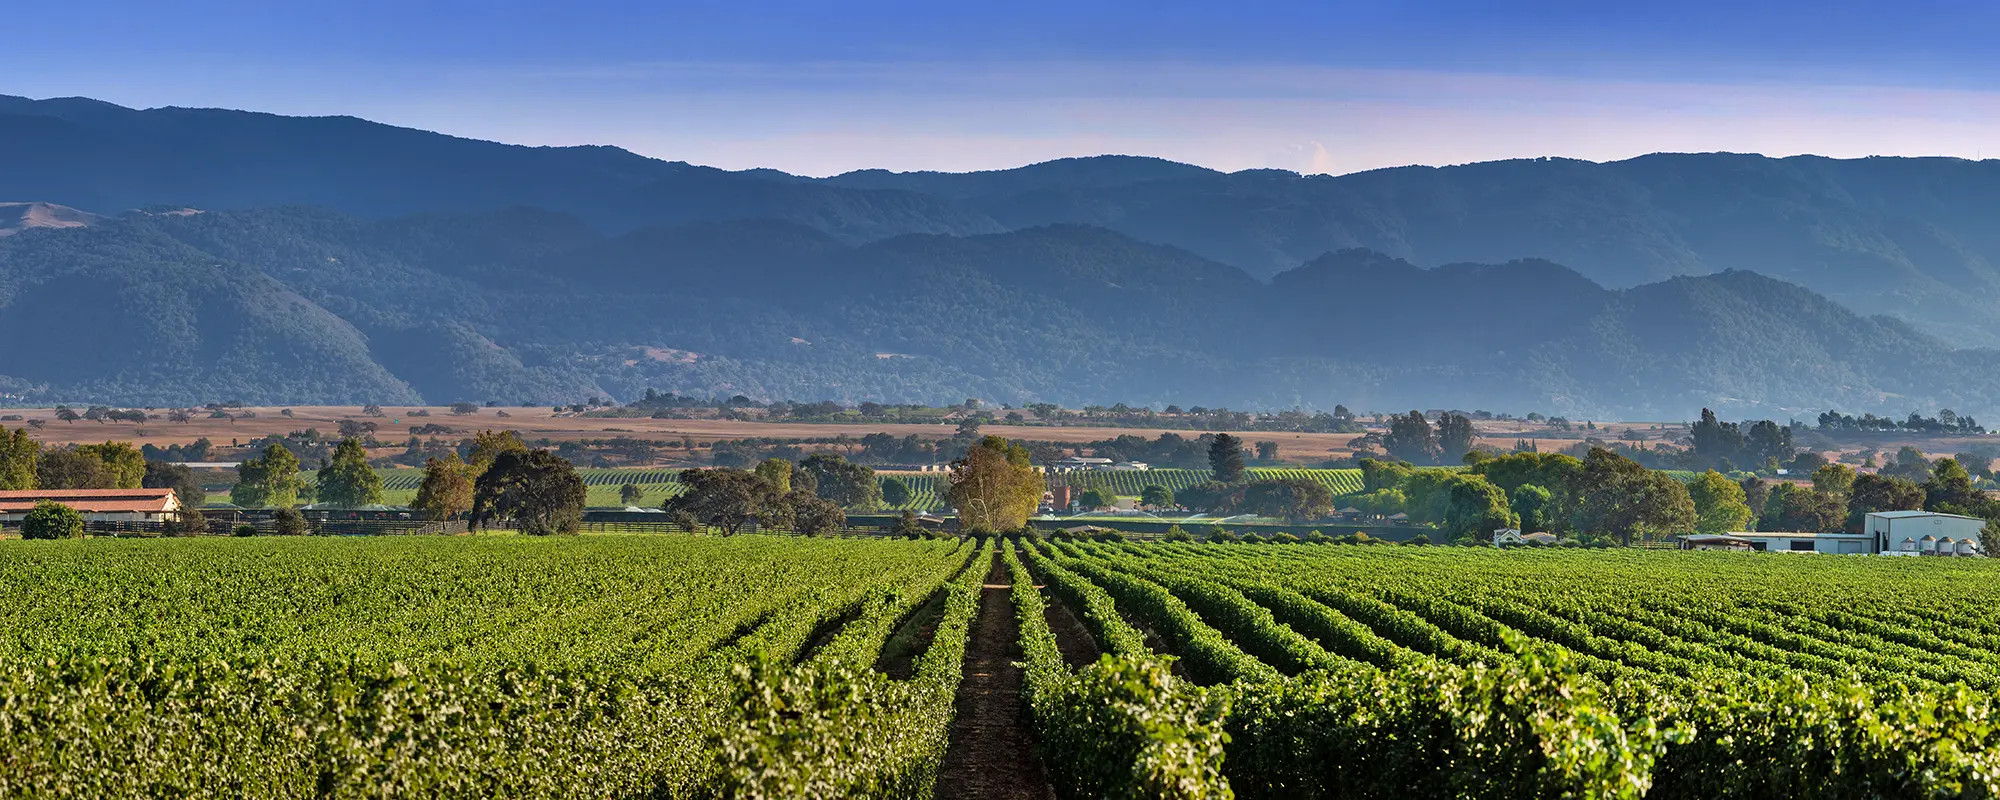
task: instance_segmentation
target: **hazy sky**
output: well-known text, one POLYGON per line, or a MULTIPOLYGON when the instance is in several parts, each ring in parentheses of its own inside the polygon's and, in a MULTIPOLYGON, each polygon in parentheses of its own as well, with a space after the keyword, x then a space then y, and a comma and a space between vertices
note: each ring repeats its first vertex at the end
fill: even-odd
POLYGON ((583 2, 318 0, 312 4, 260 0, 98 0, 89 4, 31 3, 9 9, 0 28, 0 94, 93 97, 135 107, 217 106, 296 114, 346 114, 447 133, 528 144, 614 144, 648 155, 731 168, 767 166, 816 176, 864 167, 959 170, 995 168, 1066 156, 1117 153, 1155 155, 1227 170, 1267 166, 1316 173, 1545 155, 1607 160, 1656 151, 2000 156, 1999 3, 1685 2, 1079 2, 583 2))

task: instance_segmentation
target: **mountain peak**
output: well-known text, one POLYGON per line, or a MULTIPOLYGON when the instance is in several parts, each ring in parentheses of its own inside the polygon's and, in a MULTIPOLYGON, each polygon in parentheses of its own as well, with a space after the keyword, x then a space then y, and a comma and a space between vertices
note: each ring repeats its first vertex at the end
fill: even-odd
POLYGON ((0 237, 9 236, 33 228, 69 228, 86 227, 104 220, 101 215, 57 204, 41 202, 0 202, 0 237))

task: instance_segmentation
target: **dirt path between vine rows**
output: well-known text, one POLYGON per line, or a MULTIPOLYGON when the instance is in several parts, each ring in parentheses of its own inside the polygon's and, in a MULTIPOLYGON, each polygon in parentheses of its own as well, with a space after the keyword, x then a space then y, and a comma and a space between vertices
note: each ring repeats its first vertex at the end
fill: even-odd
POLYGON ((988 571, 964 665, 963 677, 957 696, 957 714, 951 726, 949 746, 935 793, 941 800, 1053 800, 1053 791, 1033 744, 1021 695, 1023 671, 1017 664, 1023 658, 1007 569, 996 553, 988 571))

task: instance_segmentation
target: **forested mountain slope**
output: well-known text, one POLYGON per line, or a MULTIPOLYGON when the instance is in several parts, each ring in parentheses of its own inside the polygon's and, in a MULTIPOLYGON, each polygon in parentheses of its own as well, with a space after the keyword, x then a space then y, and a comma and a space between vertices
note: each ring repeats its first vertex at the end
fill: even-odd
POLYGON ((1954 349, 1897 321, 1861 316, 1795 285, 1740 271, 1609 290, 1566 267, 1538 259, 1424 268, 1367 250, 1339 250, 1262 281, 1232 266, 1093 226, 1057 225, 970 236, 910 234, 856 244, 798 221, 744 220, 648 226, 610 235, 569 214, 527 209, 369 219, 313 207, 176 214, 127 213, 83 228, 27 230, 0 240, 0 335, 17 345, 0 358, 0 389, 19 400, 171 404, 237 399, 255 402, 570 402, 589 395, 629 397, 647 388, 776 398, 910 401, 987 400, 1383 408, 1459 406, 1605 417, 1673 414, 1704 405, 1737 411, 1951 407, 1980 414, 1997 388, 1994 352, 1954 349))

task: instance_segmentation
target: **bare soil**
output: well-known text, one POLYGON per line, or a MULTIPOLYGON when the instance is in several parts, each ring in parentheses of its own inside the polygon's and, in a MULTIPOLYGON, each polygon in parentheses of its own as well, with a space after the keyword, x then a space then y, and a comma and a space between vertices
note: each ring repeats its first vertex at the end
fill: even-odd
POLYGON ((1024 674, 1019 662, 1023 659, 1008 574, 997 554, 989 567, 957 697, 957 713, 950 730, 950 743, 935 792, 942 800, 1053 800, 1053 790, 1035 749, 1020 692, 1024 674))

